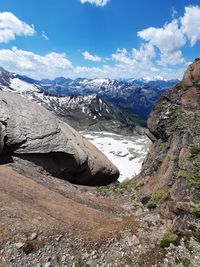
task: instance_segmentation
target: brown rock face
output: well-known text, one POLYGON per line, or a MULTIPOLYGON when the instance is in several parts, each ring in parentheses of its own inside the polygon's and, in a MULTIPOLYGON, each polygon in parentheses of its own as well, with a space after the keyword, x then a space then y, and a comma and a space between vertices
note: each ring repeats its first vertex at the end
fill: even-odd
POLYGON ((194 63, 191 65, 190 65, 188 69, 185 73, 183 78, 182 85, 183 89, 185 92, 181 99, 182 106, 186 109, 199 109, 200 103, 200 89, 199 91, 200 83, 200 59, 196 59, 194 63))
POLYGON ((200 142, 200 59, 196 59, 194 63, 190 65, 184 75, 182 82, 164 93, 155 105, 148 119, 148 130, 146 131, 153 143, 145 161, 140 176, 145 182, 144 186, 140 189, 140 194, 141 198, 151 197, 161 188, 169 191, 172 199, 179 201, 187 201, 188 197, 197 203, 200 201, 200 142))

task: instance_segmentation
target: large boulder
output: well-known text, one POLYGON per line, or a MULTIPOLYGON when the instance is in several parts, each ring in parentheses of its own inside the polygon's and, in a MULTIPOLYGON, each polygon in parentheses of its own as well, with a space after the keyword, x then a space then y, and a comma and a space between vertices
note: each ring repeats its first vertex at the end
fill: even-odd
POLYGON ((39 166, 41 171, 45 171, 52 175, 69 181, 73 183, 93 186, 102 185, 106 185, 118 179, 119 175, 118 169, 94 146, 71 127, 57 118, 50 112, 41 106, 22 97, 16 94, 5 92, 0 92, 0 163, 15 162, 21 166, 29 164, 39 166))

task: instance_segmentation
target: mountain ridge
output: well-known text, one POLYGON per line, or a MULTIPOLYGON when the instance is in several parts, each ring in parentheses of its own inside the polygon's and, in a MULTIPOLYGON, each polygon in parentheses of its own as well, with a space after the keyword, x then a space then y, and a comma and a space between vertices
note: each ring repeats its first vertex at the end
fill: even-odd
MULTIPOLYGON (((41 104, 45 104, 42 98, 47 96, 60 98, 61 97, 84 97, 92 95, 96 95, 104 102, 119 110, 123 113, 131 115, 134 117, 138 117, 139 121, 141 120, 142 126, 144 125, 143 121, 145 121, 153 105, 164 91, 173 84, 173 85, 179 81, 177 80, 159 80, 149 81, 148 83, 137 80, 130 81, 126 80, 122 81, 107 79, 89 79, 79 78, 74 80, 61 77, 56 78, 53 81, 49 80, 43 80, 43 82, 32 79, 26 76, 11 73, 1 68, 0 77, 0 88, 3 90, 9 90, 20 93, 26 97, 35 100, 41 104)), ((65 107, 62 109, 66 111, 65 107)))

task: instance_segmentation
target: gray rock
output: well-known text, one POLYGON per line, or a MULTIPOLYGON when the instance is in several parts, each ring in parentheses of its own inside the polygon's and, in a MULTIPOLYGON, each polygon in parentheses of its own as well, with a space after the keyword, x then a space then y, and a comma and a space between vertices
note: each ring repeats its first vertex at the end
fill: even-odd
POLYGON ((131 239, 133 245, 136 246, 140 244, 140 241, 136 235, 133 235, 131 239))
POLYGON ((15 245, 17 249, 21 249, 24 245, 24 243, 20 242, 16 243, 15 245))
POLYGON ((50 112, 41 106, 22 97, 16 94, 5 92, 0 92, 0 162, 15 162, 21 166, 39 166, 41 171, 45 171, 52 175, 69 181, 73 183, 96 186, 97 185, 106 185, 118 179, 119 175, 118 169, 94 146, 71 127, 57 118, 50 112))
POLYGON ((58 235, 60 236, 56 237, 56 241, 58 242, 62 239, 63 235, 58 235))
POLYGON ((36 239, 37 237, 37 233, 32 233, 29 237, 28 239, 31 240, 31 241, 36 239))

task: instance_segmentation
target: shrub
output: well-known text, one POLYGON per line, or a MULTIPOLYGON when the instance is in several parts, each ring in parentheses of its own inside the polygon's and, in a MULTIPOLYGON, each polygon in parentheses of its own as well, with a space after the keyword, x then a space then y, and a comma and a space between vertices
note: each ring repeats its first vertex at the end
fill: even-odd
POLYGON ((193 209, 193 213, 197 216, 196 217, 200 218, 200 204, 196 205, 193 209))
POLYGON ((160 242, 160 247, 163 248, 169 247, 171 243, 175 243, 176 239, 177 241, 177 236, 175 234, 171 233, 166 233, 163 237, 160 242))
POLYGON ((191 145, 189 150, 192 155, 198 155, 200 152, 200 146, 196 145, 192 145, 192 147, 191 145))
POLYGON ((161 143, 159 147, 162 151, 163 150, 166 148, 167 148, 167 144, 165 143, 161 143))
POLYGON ((151 197, 147 205, 147 207, 151 209, 154 208, 155 208, 162 202, 170 199, 170 192, 168 190, 164 189, 161 189, 157 191, 153 197, 151 197))
POLYGON ((188 258, 184 258, 182 261, 183 266, 188 267, 190 266, 190 260, 188 258))
POLYGON ((192 187, 197 188, 195 189, 200 189, 200 173, 196 171, 197 172, 193 171, 184 171, 182 170, 178 172, 177 175, 178 178, 182 178, 181 177, 186 179, 188 183, 189 186, 192 187))
POLYGON ((96 191, 97 195, 104 196, 105 196, 108 190, 106 187, 100 186, 101 187, 96 187, 96 191))
POLYGON ((144 182, 142 181, 138 181, 134 186, 135 190, 139 190, 144 184, 144 182))

